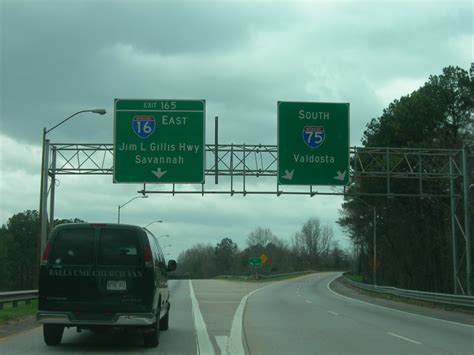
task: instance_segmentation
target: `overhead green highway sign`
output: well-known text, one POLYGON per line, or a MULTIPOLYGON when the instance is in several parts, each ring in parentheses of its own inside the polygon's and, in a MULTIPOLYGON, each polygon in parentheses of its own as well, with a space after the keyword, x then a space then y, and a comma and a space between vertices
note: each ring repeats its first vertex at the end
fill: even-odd
POLYGON ((205 152, 205 100, 121 99, 115 99, 114 114, 114 182, 119 183, 204 183, 205 152))
POLYGON ((278 183, 284 185, 347 185, 349 181, 349 103, 284 102, 278 102, 278 183))

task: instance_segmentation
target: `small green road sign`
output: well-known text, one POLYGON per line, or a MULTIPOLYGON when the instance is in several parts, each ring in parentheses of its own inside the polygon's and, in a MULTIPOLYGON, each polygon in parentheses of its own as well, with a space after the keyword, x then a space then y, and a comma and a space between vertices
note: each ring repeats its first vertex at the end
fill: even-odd
POLYGON ((278 183, 284 185, 347 185, 349 181, 349 103, 343 103, 282 102, 278 102, 278 183))
POLYGON ((121 99, 115 99, 114 111, 114 173, 113 178, 115 183, 204 183, 205 154, 205 100, 121 99))
POLYGON ((249 260, 249 266, 256 267, 258 266, 262 266, 262 259, 259 257, 250 257, 249 260))

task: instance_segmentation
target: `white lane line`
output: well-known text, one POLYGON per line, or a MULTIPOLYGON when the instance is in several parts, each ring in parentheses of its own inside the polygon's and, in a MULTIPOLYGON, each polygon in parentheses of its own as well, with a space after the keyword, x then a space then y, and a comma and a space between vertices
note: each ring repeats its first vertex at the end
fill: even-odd
POLYGON ((308 300, 304 300, 307 302, 305 303, 311 304, 312 302, 308 300))
POLYGON ((423 344, 419 342, 406 337, 402 336, 389 332, 386 333, 390 335, 404 340, 418 345, 422 345, 423 344))
POLYGON ((335 312, 328 310, 328 313, 332 314, 336 316, 340 315, 339 314, 335 312))
POLYGON ((199 304, 196 298, 191 280, 189 280, 190 295, 192 303, 192 310, 197 337, 196 340, 197 344, 197 348, 198 354, 215 355, 214 348, 209 337, 206 326, 199 308, 199 304))
POLYGON ((272 286, 274 286, 282 283, 298 281, 305 278, 314 276, 314 274, 310 274, 295 278, 290 280, 286 280, 273 283, 258 289, 252 291, 243 297, 234 315, 230 336, 228 340, 227 350, 229 354, 236 355, 244 355, 245 353, 242 336, 243 330, 243 316, 247 300, 251 296, 255 293, 272 286))
POLYGON ((215 297, 216 296, 232 296, 236 294, 236 292, 225 292, 207 293, 202 292, 198 293, 200 297, 205 296, 211 296, 215 297))
POLYGON ((331 283, 335 281, 339 276, 336 276, 335 278, 328 282, 327 287, 328 290, 333 294, 339 297, 345 298, 349 300, 369 305, 376 307, 381 308, 395 312, 427 319, 448 323, 455 325, 468 327, 470 328, 474 328, 474 326, 469 325, 452 321, 426 316, 399 310, 383 306, 382 306, 367 302, 356 299, 340 294, 334 291, 329 287, 331 283))
POLYGON ((248 298, 255 293, 271 286, 273 286, 276 284, 271 284, 264 287, 252 291, 243 297, 234 315, 227 349, 229 352, 229 354, 236 355, 244 355, 245 353, 243 342, 242 334, 243 328, 243 316, 245 308, 246 303, 248 298))
POLYGON ((227 350, 228 342, 228 336, 215 336, 216 342, 218 344, 220 351, 221 355, 225 355, 229 354, 227 350))

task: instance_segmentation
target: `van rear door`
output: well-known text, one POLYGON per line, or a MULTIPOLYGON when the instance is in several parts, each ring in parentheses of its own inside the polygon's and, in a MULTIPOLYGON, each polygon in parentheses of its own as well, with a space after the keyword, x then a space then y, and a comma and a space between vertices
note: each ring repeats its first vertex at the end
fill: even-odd
POLYGON ((43 310, 70 311, 80 311, 98 297, 98 287, 94 272, 96 234, 96 230, 89 226, 74 228, 61 228, 52 238, 51 244, 46 247, 51 249, 46 264, 41 266, 40 276, 39 299, 39 309, 43 310))
POLYGON ((75 313, 79 320, 83 315, 86 319, 90 313, 111 315, 120 312, 149 312, 152 308, 154 288, 153 268, 145 267, 142 237, 137 229, 124 227, 84 225, 72 228, 65 227, 59 230, 53 238, 51 250, 47 264, 42 266, 40 276, 39 310, 68 311, 75 313))
POLYGON ((147 312, 151 311, 152 307, 154 283, 153 268, 145 267, 144 260, 144 245, 141 233, 135 229, 128 229, 125 227, 110 227, 101 228, 99 232, 98 245, 98 251, 96 273, 99 295, 98 302, 112 312, 147 312))

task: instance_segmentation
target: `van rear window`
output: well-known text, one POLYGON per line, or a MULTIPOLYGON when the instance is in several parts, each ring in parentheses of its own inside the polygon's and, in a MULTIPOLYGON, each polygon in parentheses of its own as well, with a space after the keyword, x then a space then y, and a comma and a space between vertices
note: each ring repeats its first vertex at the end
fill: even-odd
POLYGON ((100 230, 99 249, 99 256, 98 265, 139 265, 140 257, 140 242, 138 232, 120 229, 104 228, 100 230))
POLYGON ((95 233, 93 228, 80 228, 78 229, 68 229, 60 231, 56 236, 52 247, 51 254, 49 259, 51 263, 61 265, 89 265, 93 263, 94 257, 94 243, 95 233))

